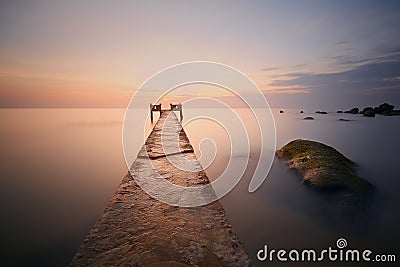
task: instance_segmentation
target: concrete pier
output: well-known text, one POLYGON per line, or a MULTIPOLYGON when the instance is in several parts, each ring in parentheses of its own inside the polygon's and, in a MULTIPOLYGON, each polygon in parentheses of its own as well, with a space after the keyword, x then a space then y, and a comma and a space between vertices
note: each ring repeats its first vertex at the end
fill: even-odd
POLYGON ((224 209, 218 201, 203 206, 191 208, 184 208, 163 203, 153 198, 140 188, 133 177, 145 180, 151 168, 155 168, 162 177, 175 184, 189 187, 209 183, 209 179, 196 159, 193 149, 175 114, 168 112, 162 112, 160 117, 142 149, 132 166, 131 174, 126 175, 104 211, 83 242, 73 260, 70 266, 242 266, 249 266, 250 262, 247 253, 237 237, 226 217, 224 209), (195 172, 189 172, 178 168, 171 164, 166 157, 165 151, 175 156, 178 160, 194 162, 195 172), (165 149, 169 145, 168 140, 179 139, 179 146, 171 145, 165 149))

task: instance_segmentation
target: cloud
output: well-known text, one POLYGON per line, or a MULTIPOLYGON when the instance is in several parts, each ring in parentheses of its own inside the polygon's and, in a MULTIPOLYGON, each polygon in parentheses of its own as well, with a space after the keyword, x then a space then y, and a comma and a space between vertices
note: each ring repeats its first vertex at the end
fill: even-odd
POLYGON ((297 94, 310 93, 309 88, 303 85, 291 85, 289 86, 270 86, 263 90, 263 93, 270 94, 297 94))
POLYGON ((327 58, 327 61, 333 64, 335 64, 348 67, 356 67, 361 65, 378 63, 382 63, 394 61, 399 61, 400 49, 394 49, 389 51, 391 51, 392 52, 385 54, 387 55, 366 58, 351 56, 343 56, 343 55, 331 57, 327 58))
POLYGON ((297 64, 299 65, 295 65, 294 68, 303 68, 307 66, 309 64, 297 64))
POLYGON ((384 78, 384 81, 399 81, 400 83, 400 76, 398 76, 396 77, 388 78, 384 78))
POLYGON ((349 41, 345 40, 341 40, 343 41, 339 41, 334 44, 337 46, 344 45, 349 43, 349 41))
POLYGON ((396 53, 388 56, 360 59, 355 59, 348 57, 339 57, 337 58, 341 63, 353 67, 348 70, 334 73, 303 73, 299 72, 285 74, 288 79, 282 80, 276 80, 271 83, 271 87, 289 87, 296 86, 305 88, 311 93, 319 96, 319 99, 326 101, 338 101, 368 103, 379 101, 387 101, 399 105, 400 103, 400 54, 396 53))
POLYGON ((260 69, 265 72, 275 70, 281 69, 278 67, 269 67, 267 68, 260 69))

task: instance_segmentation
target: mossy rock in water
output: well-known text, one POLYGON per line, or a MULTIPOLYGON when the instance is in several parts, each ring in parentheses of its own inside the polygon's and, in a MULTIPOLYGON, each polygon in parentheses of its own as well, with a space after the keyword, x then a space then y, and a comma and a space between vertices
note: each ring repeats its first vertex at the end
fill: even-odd
POLYGON ((292 141, 276 152, 277 157, 281 160, 291 169, 298 171, 302 176, 304 182, 309 183, 311 187, 319 189, 336 190, 345 189, 357 194, 357 198, 363 198, 370 195, 374 190, 374 186, 364 179, 358 176, 354 170, 356 164, 332 147, 313 141, 299 139, 292 141))

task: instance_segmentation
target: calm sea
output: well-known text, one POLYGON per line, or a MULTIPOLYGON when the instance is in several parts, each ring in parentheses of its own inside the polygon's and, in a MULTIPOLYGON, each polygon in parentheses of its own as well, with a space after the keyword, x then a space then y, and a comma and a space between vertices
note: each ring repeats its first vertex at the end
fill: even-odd
MULTIPOLYGON (((0 156, 0 212, 1 216, 0 265, 14 266, 64 266, 68 265, 85 236, 102 212, 127 170, 124 159, 121 140, 124 109, 0 109, 0 137, 2 141, 0 156)), ((384 117, 366 118, 358 115, 342 114, 300 114, 298 110, 287 110, 281 115, 278 110, 273 110, 277 131, 277 148, 292 140, 299 138, 314 140, 331 145, 358 164, 358 173, 377 187, 377 193, 373 202, 362 215, 343 217, 337 210, 339 206, 335 198, 327 194, 313 191, 301 182, 296 174, 286 170, 279 161, 275 160, 266 181, 255 193, 248 193, 247 188, 257 157, 257 141, 251 145, 252 156, 246 174, 236 188, 221 200, 229 218, 240 239, 245 246, 254 264, 258 265, 255 253, 265 245, 277 249, 335 247, 337 238, 347 238, 349 248, 372 249, 375 253, 396 254, 398 259, 400 194, 398 194, 400 183, 398 168, 400 117, 384 117), (312 115, 316 120, 306 121, 301 118, 312 115), (340 117, 351 121, 339 121, 340 117)), ((229 155, 229 136, 217 125, 204 126, 205 122, 196 121, 184 127, 200 159, 199 143, 206 137, 213 139, 215 144, 206 140, 200 147, 205 150, 217 151, 215 160, 206 170, 211 179, 215 179, 223 170, 229 155)), ((250 116, 248 111, 239 111, 243 117, 250 116)), ((143 144, 142 138, 136 138, 139 145, 143 144)), ((152 128, 149 123, 146 127, 147 132, 152 128)), ((250 129, 250 136, 256 133, 250 129)))

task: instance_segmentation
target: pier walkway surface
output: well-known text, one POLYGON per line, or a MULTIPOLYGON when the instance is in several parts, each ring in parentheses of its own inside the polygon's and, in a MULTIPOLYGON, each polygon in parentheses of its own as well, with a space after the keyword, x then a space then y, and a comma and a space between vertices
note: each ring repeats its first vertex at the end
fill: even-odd
POLYGON ((132 166, 131 172, 126 175, 101 216, 85 238, 71 263, 71 266, 249 266, 250 262, 247 253, 235 234, 222 206, 218 201, 203 206, 186 208, 163 203, 152 197, 142 190, 134 179, 141 179, 145 181, 151 170, 156 170, 162 177, 172 183, 188 187, 209 183, 209 180, 196 158, 191 145, 176 116, 173 112, 163 111, 154 128, 132 166), (166 156, 164 152, 175 156, 175 160, 192 162, 196 171, 185 171, 173 165, 166 156))

